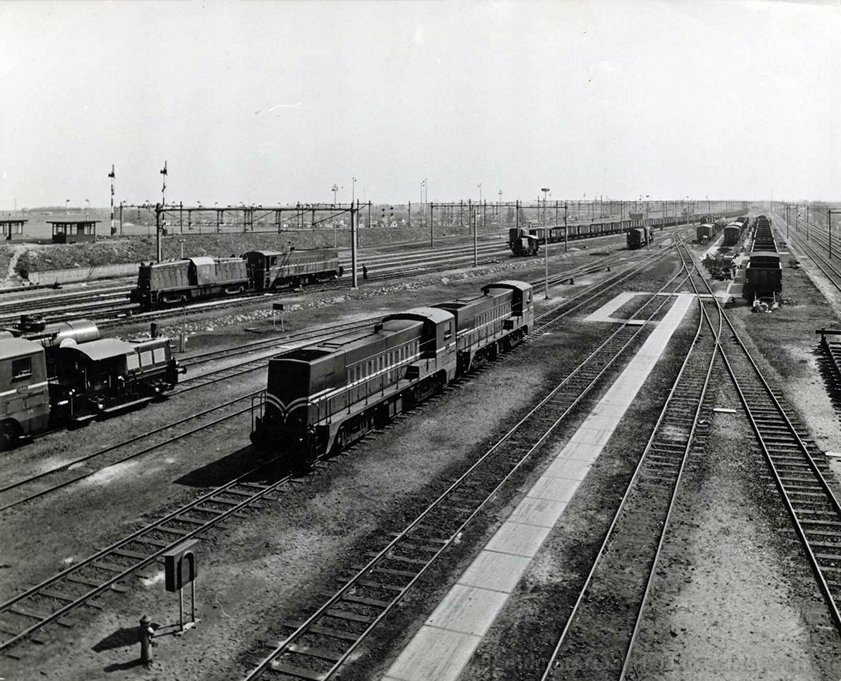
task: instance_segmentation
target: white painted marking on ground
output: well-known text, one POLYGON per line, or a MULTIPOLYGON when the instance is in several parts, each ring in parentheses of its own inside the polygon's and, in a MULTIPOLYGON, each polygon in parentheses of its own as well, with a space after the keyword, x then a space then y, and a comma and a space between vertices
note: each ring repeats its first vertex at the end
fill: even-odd
POLYGON ((165 572, 162 570, 152 576, 148 578, 141 578, 140 581, 145 587, 149 587, 164 581, 165 577, 165 572))
POLYGON ((95 473, 83 481, 85 484, 94 485, 107 484, 120 477, 138 465, 138 461, 126 461, 106 467, 95 473))

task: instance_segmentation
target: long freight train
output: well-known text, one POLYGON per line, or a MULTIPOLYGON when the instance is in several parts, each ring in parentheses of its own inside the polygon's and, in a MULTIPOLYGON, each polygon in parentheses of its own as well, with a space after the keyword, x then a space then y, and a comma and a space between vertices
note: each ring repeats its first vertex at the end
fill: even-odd
POLYGON ((743 296, 748 302, 753 303, 761 299, 777 302, 782 293, 782 269, 781 258, 774 238, 770 220, 765 215, 761 215, 756 218, 755 227, 748 264, 745 273, 745 281, 742 292, 743 296))
POLYGON ((239 258, 214 258, 205 256, 160 263, 141 264, 138 277, 138 286, 129 293, 131 301, 139 304, 143 310, 240 293, 270 291, 285 287, 330 280, 342 276, 344 270, 339 264, 338 251, 334 249, 293 250, 286 253, 270 251, 249 251, 239 258))
POLYGON ((94 418, 141 405, 162 395, 174 386, 183 371, 172 357, 169 338, 162 337, 140 342, 126 342, 112 338, 101 338, 98 328, 91 321, 81 320, 47 325, 37 324, 15 327, 0 333, 0 450, 8 449, 19 442, 53 427, 83 423, 94 418))
POLYGON ((525 337, 534 323, 532 285, 518 281, 503 281, 483 287, 481 296, 412 309, 387 316, 369 330, 352 332, 309 346, 290 350, 270 359, 267 388, 252 407, 252 442, 259 448, 286 453, 292 466, 305 469, 320 455, 340 449, 415 404, 442 390, 447 383, 471 370, 475 365, 510 348, 525 337))
MULTIPOLYGON (((517 227, 509 229, 508 245, 514 255, 519 256, 537 255, 540 245, 545 243, 544 233, 548 232, 548 243, 555 243, 595 237, 614 234, 622 234, 638 226, 638 222, 630 220, 613 220, 611 221, 563 225, 558 225, 545 228, 527 228, 517 227), (568 236, 564 235, 568 229, 568 236)), ((674 216, 649 218, 646 225, 651 229, 668 227, 695 222, 702 216, 696 215, 674 216)), ((741 211, 732 211, 724 214, 724 217, 734 217, 740 215, 741 211)), ((716 222, 723 220, 719 217, 716 222)))

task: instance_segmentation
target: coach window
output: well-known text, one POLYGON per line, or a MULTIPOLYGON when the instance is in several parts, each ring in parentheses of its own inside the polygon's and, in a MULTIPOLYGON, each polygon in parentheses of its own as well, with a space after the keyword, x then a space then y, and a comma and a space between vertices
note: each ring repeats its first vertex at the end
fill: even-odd
POLYGON ((32 374, 31 357, 23 357, 25 358, 14 359, 12 362, 12 380, 20 380, 31 376, 32 374))

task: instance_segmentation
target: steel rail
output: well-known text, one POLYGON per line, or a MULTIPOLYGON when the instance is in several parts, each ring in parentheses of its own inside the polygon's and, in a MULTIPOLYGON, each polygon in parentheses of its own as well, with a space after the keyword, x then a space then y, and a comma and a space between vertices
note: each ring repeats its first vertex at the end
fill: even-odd
MULTIPOLYGON (((493 445, 384 547, 350 578, 346 583, 311 614, 247 675, 246 681, 252 681, 271 668, 273 662, 286 652, 296 652, 289 647, 307 633, 311 626, 324 616, 330 617, 328 611, 339 602, 379 563, 388 559, 388 554, 438 509, 485 463, 526 424, 532 425, 535 415, 546 405, 607 346, 611 338, 617 337, 621 330, 629 327, 626 322, 618 329, 592 353, 570 374, 493 445)), ((319 679, 328 680, 342 665, 370 633, 393 609, 459 535, 478 515, 523 465, 546 441, 556 428, 593 388, 635 338, 641 334, 651 320, 668 301, 667 296, 649 316, 644 325, 636 327, 633 334, 598 372, 590 382, 537 439, 458 527, 450 532, 449 536, 403 588, 358 636, 334 662, 328 671, 320 673, 319 679)), ((645 308, 659 293, 678 277, 679 273, 674 276, 639 309, 645 308)))
MULTIPOLYGON (((51 493, 92 476, 109 467, 115 466, 169 445, 250 411, 250 406, 223 416, 173 436, 164 441, 153 444, 131 454, 123 456, 98 469, 83 473, 0 507, 0 513, 51 493)), ((254 391, 248 394, 228 401, 140 435, 135 436, 130 439, 65 463, 60 466, 8 485, 0 489, 0 493, 12 490, 62 472, 87 461, 164 431, 205 416, 213 412, 252 398, 262 391, 254 391)))
MULTIPOLYGON (((97 586, 39 621, 0 643, 0 651, 5 650, 40 629, 84 605, 93 598, 159 558, 171 547, 202 533, 272 492, 294 476, 290 474, 283 477, 211 519, 194 530, 181 534, 178 539, 163 547, 97 586)), ((276 462, 276 458, 253 468, 221 486, 195 499, 176 510, 102 549, 78 563, 64 570, 0 604, 0 614, 6 613, 16 604, 28 598, 39 595, 44 589, 61 581, 88 566, 95 567, 95 562, 136 541, 144 535, 155 531, 170 522, 178 522, 178 517, 203 504, 212 501, 250 476, 276 462)))
MULTIPOLYGON (((695 293, 698 297, 702 315, 699 321, 699 334, 704 320, 715 337, 714 345, 706 378, 703 389, 693 421, 692 434, 682 461, 678 479, 672 494, 667 512, 660 535, 656 552, 626 650, 624 651, 623 662, 620 674, 620 681, 626 677, 634 647, 638 638, 642 622, 642 615, 648 602, 653 585, 656 569, 659 563, 677 495, 679 483, 682 478, 691 444, 691 440, 695 433, 699 416, 707 395, 707 390, 717 354, 721 352, 721 341, 724 317, 722 309, 707 283, 707 288, 718 311, 718 328, 716 329, 704 305, 694 280, 690 277, 690 282, 695 293)), ((706 283, 689 251, 684 247, 694 272, 706 283)))
MULTIPOLYGON (((590 570, 582 586, 544 670, 541 681, 547 681, 552 675, 564 645, 597 573, 615 536, 615 530, 634 493, 638 491, 638 485, 649 455, 660 435, 660 430, 672 406, 672 401, 677 393, 683 379, 687 374, 687 368, 696 355, 696 351, 704 326, 704 302, 698 297, 699 318, 693 341, 683 361, 648 440, 603 539, 590 570)), ((660 530, 658 544, 648 572, 649 576, 647 580, 640 607, 644 601, 650 579, 654 572, 658 563, 660 552, 680 485, 688 455, 693 445, 699 416, 702 409, 713 367, 719 341, 717 334, 713 342, 713 347, 698 398, 697 406, 691 418, 691 426, 684 449, 660 530)), ((683 267, 687 274, 691 274, 684 261, 683 267)))
MULTIPOLYGON (((719 353, 731 378, 761 449, 807 556, 837 628, 841 631, 841 615, 832 590, 826 580, 817 557, 811 546, 808 534, 800 520, 795 505, 770 451, 769 446, 756 419, 748 397, 745 393, 736 372, 723 345, 719 343, 719 353)), ((713 295, 708 283, 704 280, 705 286, 713 298, 721 320, 725 321, 744 358, 748 362, 753 373, 753 378, 777 412, 780 421, 788 431, 792 442, 797 446, 813 476, 824 493, 824 498, 834 510, 841 525, 841 506, 823 475, 815 463, 807 447, 745 345, 717 298, 713 295)), ((623 667, 623 679, 626 672, 633 649, 633 645, 628 649, 623 667)), ((636 641, 636 635, 632 642, 636 641)))

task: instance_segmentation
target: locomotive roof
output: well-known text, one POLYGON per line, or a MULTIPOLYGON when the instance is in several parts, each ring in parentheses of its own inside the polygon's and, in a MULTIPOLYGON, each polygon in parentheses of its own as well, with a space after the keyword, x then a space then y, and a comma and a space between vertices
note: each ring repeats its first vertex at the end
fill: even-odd
POLYGON ((427 307, 417 307, 412 309, 386 316, 382 322, 398 319, 411 319, 419 321, 424 321, 429 320, 436 324, 442 323, 453 318, 451 313, 439 308, 427 307))
POLYGON ((488 289, 495 288, 513 289, 521 291, 527 291, 533 288, 531 285, 525 282, 517 280, 504 280, 486 285, 481 289, 485 293, 488 289))
POLYGON ((749 256, 750 258, 757 257, 772 258, 779 259, 780 255, 777 251, 763 250, 757 250, 750 252, 749 256))
POLYGON ((266 257, 282 255, 287 255, 287 253, 278 251, 256 250, 252 250, 254 251, 249 251, 244 254, 247 256, 253 254, 257 254, 266 257))
POLYGON ((10 359, 32 354, 43 350, 42 346, 38 343, 21 338, 2 338, 0 341, 0 360, 10 359))
POLYGON ((63 350, 68 350, 75 351, 87 357, 93 361, 99 361, 119 356, 123 356, 134 352, 135 346, 129 343, 113 338, 106 338, 81 344, 75 344, 64 346, 63 350))
POLYGON ((197 266, 206 266, 215 264, 215 258, 208 256, 197 256, 189 258, 190 262, 197 266))

